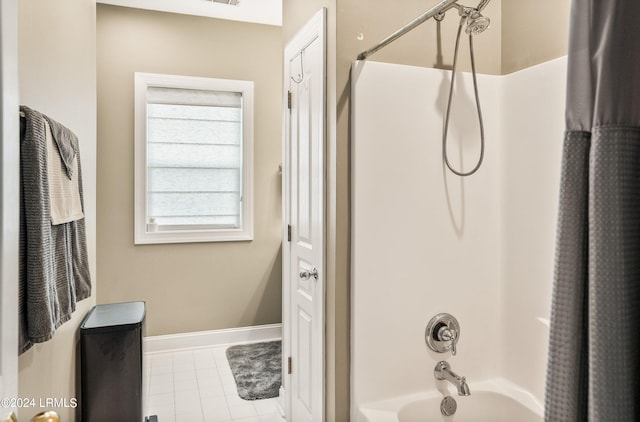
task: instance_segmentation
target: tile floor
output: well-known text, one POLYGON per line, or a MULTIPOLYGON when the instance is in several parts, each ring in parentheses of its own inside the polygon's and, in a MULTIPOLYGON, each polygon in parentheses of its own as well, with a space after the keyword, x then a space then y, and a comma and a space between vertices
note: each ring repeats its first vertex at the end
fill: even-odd
POLYGON ((145 415, 158 415, 158 422, 283 422, 276 408, 276 398, 252 401, 243 400, 238 395, 232 373, 225 354, 227 346, 174 352, 148 354, 145 361, 147 394, 145 415))

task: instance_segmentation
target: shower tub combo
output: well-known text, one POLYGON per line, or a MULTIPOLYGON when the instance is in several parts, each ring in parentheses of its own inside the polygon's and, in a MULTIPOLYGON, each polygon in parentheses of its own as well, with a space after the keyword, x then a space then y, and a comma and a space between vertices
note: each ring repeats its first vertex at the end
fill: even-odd
POLYGON ((489 2, 484 0, 475 8, 456 5, 456 0, 443 0, 430 10, 358 57, 352 68, 351 85, 352 172, 351 229, 351 420, 358 422, 542 422, 548 331, 547 321, 550 304, 562 134, 565 82, 566 62, 564 58, 505 76, 480 75, 425 68, 368 61, 367 57, 430 18, 442 19, 446 11, 455 7, 461 16, 459 29, 473 37, 486 29, 489 20, 479 13, 489 2), (449 343, 443 354, 426 345, 423 334, 431 316, 447 311, 456 316, 465 330, 462 339, 459 330, 444 330, 437 339, 449 343), (436 373, 443 361, 447 363, 446 375, 436 373), (485 116, 480 110, 480 96, 485 116))
MULTIPOLYGON (((466 378, 455 373, 447 361, 439 361, 434 368, 437 389, 417 394, 412 394, 365 404, 359 407, 356 422, 435 422, 439 421, 474 422, 542 422, 543 408, 533 395, 504 379, 485 381, 474 383, 473 395, 466 378), (448 383, 457 388, 457 396, 449 396, 448 383)), ((429 349, 437 353, 457 355, 457 343, 460 337, 460 327, 456 318, 446 313, 441 313, 430 319, 425 332, 425 339, 429 349)))

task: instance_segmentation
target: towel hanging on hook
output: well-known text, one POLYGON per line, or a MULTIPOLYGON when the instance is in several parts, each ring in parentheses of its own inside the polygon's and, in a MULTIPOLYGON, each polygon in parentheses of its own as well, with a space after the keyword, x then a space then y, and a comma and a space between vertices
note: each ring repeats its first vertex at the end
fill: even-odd
MULTIPOLYGON (((51 339, 59 327, 70 319, 76 308, 76 303, 91 296, 92 286, 86 242, 86 230, 84 217, 56 225, 52 220, 51 203, 55 196, 52 191, 52 162, 59 166, 58 179, 66 182, 67 178, 61 156, 53 153, 58 150, 52 135, 48 140, 47 128, 49 117, 22 105, 25 118, 25 130, 20 140, 20 167, 22 192, 20 204, 20 236, 19 255, 20 263, 19 286, 19 354, 23 353, 34 345, 51 339)), ((78 183, 72 185, 79 197, 81 211, 83 198, 81 168, 79 150, 76 150, 74 177, 78 183)))

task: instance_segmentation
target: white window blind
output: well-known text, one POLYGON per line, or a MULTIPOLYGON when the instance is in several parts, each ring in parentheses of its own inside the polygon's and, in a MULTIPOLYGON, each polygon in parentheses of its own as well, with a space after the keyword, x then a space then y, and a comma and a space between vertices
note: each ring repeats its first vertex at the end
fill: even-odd
POLYGON ((136 244, 235 241, 249 241, 253 239, 253 98, 254 82, 248 81, 143 73, 135 73, 135 215, 134 240, 136 244))
POLYGON ((242 93, 147 86, 147 101, 147 207, 146 221, 152 230, 239 229, 242 225, 242 163, 242 93))

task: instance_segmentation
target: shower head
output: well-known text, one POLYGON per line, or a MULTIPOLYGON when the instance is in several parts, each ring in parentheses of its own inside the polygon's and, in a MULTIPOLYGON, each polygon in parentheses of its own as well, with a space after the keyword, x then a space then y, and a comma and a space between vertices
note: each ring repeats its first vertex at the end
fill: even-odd
POLYGON ((451 6, 458 9, 459 14, 463 19, 466 18, 467 25, 465 31, 469 35, 478 35, 490 27, 490 19, 482 15, 480 11, 486 7, 490 0, 481 0, 476 8, 466 6, 458 4, 454 4, 451 6))
POLYGON ((474 11, 467 19, 467 26, 465 32, 469 35, 477 35, 483 32, 490 27, 490 19, 481 15, 479 11, 474 11))

